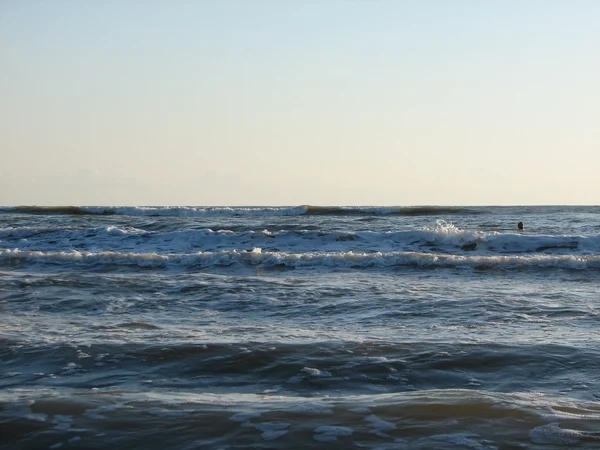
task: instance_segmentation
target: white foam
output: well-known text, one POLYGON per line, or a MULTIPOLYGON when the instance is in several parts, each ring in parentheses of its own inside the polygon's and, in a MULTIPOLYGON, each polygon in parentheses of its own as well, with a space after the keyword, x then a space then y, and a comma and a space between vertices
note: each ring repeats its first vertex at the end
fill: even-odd
POLYGON ((40 413, 32 413, 25 415, 25 419, 26 418, 30 420, 41 422, 46 422, 46 421, 48 417, 46 414, 40 413))
POLYGON ((178 410, 174 410, 163 408, 158 407, 154 407, 145 410, 144 412, 150 415, 162 417, 166 416, 175 417, 181 417, 189 415, 186 411, 178 410))
POLYGON ((455 434, 443 434, 431 436, 431 439, 444 442, 450 443, 454 445, 469 448, 475 450, 497 450, 498 447, 491 445, 490 441, 484 441, 486 440, 480 442, 476 439, 481 437, 477 434, 463 433, 457 433, 455 434))
POLYGON ((533 443, 540 444, 563 445, 573 445, 579 442, 580 438, 584 435, 581 431, 560 428, 559 423, 552 423, 545 425, 536 427, 529 434, 530 439, 533 443))
POLYGON ((287 428, 289 427, 289 423, 262 423, 254 425, 255 428, 262 432, 262 436, 263 440, 267 441, 271 441, 276 439, 286 434, 287 434, 287 428))
POLYGON ((260 412, 254 411, 249 411, 247 412, 243 412, 237 413, 232 416, 231 416, 229 420, 237 422, 245 422, 249 421, 254 418, 260 417, 262 415, 260 412))
POLYGON ((286 412, 298 414, 313 415, 329 415, 334 414, 330 407, 324 404, 312 402, 303 403, 286 410, 286 412))
POLYGON ((309 375, 309 376, 322 378, 325 377, 331 377, 331 373, 325 370, 316 369, 316 368, 305 367, 300 371, 307 374, 309 375))
POLYGON ((357 407, 349 410, 351 412, 359 414, 370 414, 371 412, 369 408, 365 407, 357 407))
POLYGON ((554 412, 550 414, 545 414, 541 416, 542 420, 547 422, 566 421, 573 420, 571 421, 588 420, 598 420, 598 414, 590 414, 572 413, 560 411, 561 412, 554 412))
POLYGON ((55 414, 53 417, 54 428, 56 429, 65 431, 70 429, 72 425, 73 420, 72 416, 55 414))
POLYGON ((108 418, 103 413, 108 413, 116 411, 126 407, 122 404, 118 403, 116 404, 106 405, 95 408, 88 409, 84 412, 83 416, 96 420, 104 420, 108 418))
POLYGON ((431 227, 425 227, 423 230, 422 238, 432 243, 461 245, 466 242, 481 239, 487 235, 483 232, 469 231, 462 230, 451 223, 448 223, 442 220, 438 220, 435 226, 431 227))
POLYGON ((82 371, 83 370, 82 366, 73 362, 70 362, 62 368, 63 372, 60 374, 65 375, 71 375, 82 371))
POLYGON ((335 442, 338 438, 351 436, 353 434, 353 430, 349 427, 337 426, 319 426, 314 430, 316 434, 313 437, 313 439, 319 442, 335 442))
POLYGON ((384 437, 388 436, 386 433, 393 430, 397 428, 396 425, 390 422, 382 420, 375 415, 371 415, 363 419, 368 422, 372 424, 372 433, 384 437))

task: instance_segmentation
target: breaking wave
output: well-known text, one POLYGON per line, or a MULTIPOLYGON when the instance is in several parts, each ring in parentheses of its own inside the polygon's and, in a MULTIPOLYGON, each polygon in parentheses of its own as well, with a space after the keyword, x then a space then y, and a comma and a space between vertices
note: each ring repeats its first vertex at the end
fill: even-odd
POLYGON ((317 252, 296 253, 282 252, 264 252, 259 247, 249 251, 225 250, 217 252, 204 252, 176 254, 110 252, 82 252, 78 251, 60 252, 25 251, 0 249, 0 265, 44 264, 86 267, 113 265, 147 268, 200 269, 238 265, 247 267, 276 268, 284 268, 288 269, 322 267, 355 269, 388 268, 410 266, 426 268, 457 268, 509 270, 514 269, 549 269, 596 270, 600 269, 600 255, 573 256, 569 255, 498 256, 445 254, 435 253, 409 252, 381 252, 369 253, 348 251, 327 253, 317 252))
POLYGON ((465 230, 439 220, 435 226, 412 230, 379 232, 375 231, 326 230, 275 230, 261 229, 244 231, 201 229, 185 229, 163 232, 143 229, 130 226, 116 226, 85 228, 81 226, 71 227, 10 227, 0 228, 0 242, 3 248, 26 250, 114 250, 134 250, 142 252, 159 250, 166 253, 185 252, 192 250, 212 251, 223 250, 246 250, 257 247, 269 250, 301 252, 314 251, 328 252, 359 251, 370 253, 376 252, 405 251, 468 252, 494 254, 554 253, 583 255, 600 252, 600 236, 561 235, 557 236, 508 232, 504 233, 491 231, 465 230))

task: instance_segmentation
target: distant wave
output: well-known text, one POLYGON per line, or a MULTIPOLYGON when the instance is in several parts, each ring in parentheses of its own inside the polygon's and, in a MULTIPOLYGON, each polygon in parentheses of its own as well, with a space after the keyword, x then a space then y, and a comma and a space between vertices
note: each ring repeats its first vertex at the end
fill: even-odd
POLYGON ((293 207, 206 207, 180 206, 176 207, 154 206, 145 207, 141 206, 19 206, 0 209, 1 213, 12 213, 46 215, 116 215, 139 216, 175 216, 180 217, 265 216, 327 215, 332 216, 359 216, 380 215, 415 216, 440 215, 464 215, 485 214, 485 210, 476 208, 433 206, 404 207, 398 206, 389 207, 369 206, 322 206, 302 205, 293 207))
POLYGON ((3 208, 1 212, 13 212, 25 214, 52 215, 82 215, 89 214, 84 208, 76 206, 19 206, 12 208, 3 208))
POLYGON ((459 207, 437 206, 427 206, 405 207, 396 206, 390 207, 366 206, 320 206, 302 205, 306 210, 306 215, 331 215, 335 216, 342 215, 390 215, 413 216, 441 215, 470 214, 482 214, 486 212, 482 209, 459 207))
POLYGON ((156 206, 18 206, 0 208, 0 213, 14 213, 44 215, 113 215, 136 216, 175 216, 179 217, 228 216, 272 216, 301 215, 306 214, 306 207, 203 207, 181 206, 174 207, 156 206))
POLYGON ((62 252, 48 251, 50 252, 0 249, 0 265, 43 264, 80 266, 110 265, 131 266, 146 268, 201 269, 239 265, 247 267, 278 268, 285 268, 289 269, 319 267, 358 269, 379 268, 390 268, 408 266, 427 268, 459 268, 507 270, 516 269, 548 269, 596 270, 600 269, 600 255, 549 255, 505 256, 465 255, 413 252, 384 252, 368 253, 348 251, 327 253, 319 252, 294 253, 288 252, 264 252, 259 247, 249 251, 226 250, 215 252, 202 252, 182 254, 134 253, 120 252, 82 252, 78 251, 62 252))

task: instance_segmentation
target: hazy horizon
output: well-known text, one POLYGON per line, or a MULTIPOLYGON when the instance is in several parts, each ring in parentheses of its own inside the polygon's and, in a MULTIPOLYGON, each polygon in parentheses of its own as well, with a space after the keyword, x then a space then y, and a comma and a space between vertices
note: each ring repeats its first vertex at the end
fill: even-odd
POLYGON ((375 205, 382 206, 595 205, 599 203, 600 133, 596 118, 600 116, 599 3, 592 0, 547 0, 483 2, 473 0, 284 2, 227 0, 220 2, 107 2, 26 1, 0 3, 0 54, 1 58, 0 109, 0 204, 9 206, 122 205, 239 205, 375 205))

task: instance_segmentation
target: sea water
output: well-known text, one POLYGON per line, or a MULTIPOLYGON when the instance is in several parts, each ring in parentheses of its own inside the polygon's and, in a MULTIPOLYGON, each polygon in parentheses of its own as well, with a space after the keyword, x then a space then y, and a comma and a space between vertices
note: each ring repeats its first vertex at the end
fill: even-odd
POLYGON ((61 448, 228 449, 256 448, 481 449, 528 448, 600 448, 600 207, 297 207, 6 207, 0 209, 0 447, 15 449, 61 448), (518 221, 525 222, 525 231, 516 230, 518 221))

